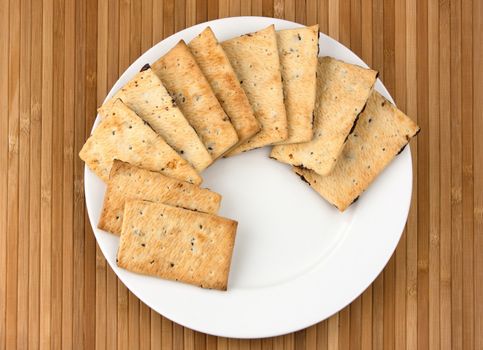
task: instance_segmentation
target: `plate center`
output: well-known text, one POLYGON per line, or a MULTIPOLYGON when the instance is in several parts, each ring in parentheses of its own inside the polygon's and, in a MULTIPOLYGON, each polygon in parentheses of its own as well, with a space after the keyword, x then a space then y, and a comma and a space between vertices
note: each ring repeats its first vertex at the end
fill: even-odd
POLYGON ((312 190, 293 173, 289 166, 268 158, 269 148, 264 148, 236 156, 219 160, 202 174, 204 179, 203 186, 220 193, 223 197, 219 215, 239 221, 237 235, 230 276, 230 288, 260 288, 286 282, 299 276, 319 262, 331 252, 346 231, 353 215, 354 207, 342 214, 312 190))

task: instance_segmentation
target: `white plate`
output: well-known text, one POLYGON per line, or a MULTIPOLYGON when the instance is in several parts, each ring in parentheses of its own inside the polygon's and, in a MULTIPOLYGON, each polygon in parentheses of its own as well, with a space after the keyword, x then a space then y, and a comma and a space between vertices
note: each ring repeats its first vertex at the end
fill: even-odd
MULTIPOLYGON (((206 333, 226 337, 249 338, 274 336, 298 330, 316 323, 334 314, 352 301, 376 278, 391 256, 400 238, 408 213, 412 188, 412 168, 410 151, 408 146, 377 179, 358 201, 342 214, 326 202, 291 171, 290 167, 267 158, 270 149, 264 148, 227 159, 221 159, 203 173, 204 186, 221 193, 223 197, 220 215, 239 220, 239 225, 227 292, 214 291, 140 275, 118 268, 115 262, 119 238, 96 228, 104 196, 105 186, 86 166, 85 175, 85 190, 88 213, 98 243, 108 262, 120 279, 139 299, 164 316, 184 326, 206 333)), ((152 63, 182 39, 187 42, 209 25, 213 29, 220 41, 260 29, 274 23, 277 29, 300 27, 296 23, 272 18, 254 17, 237 17, 217 20, 197 25, 179 32, 157 44, 146 52, 127 69, 109 93, 108 98, 131 78, 146 63, 152 63)), ((364 62, 343 45, 321 33, 320 38, 320 55, 328 55, 353 63, 365 66, 364 62)), ((392 101, 391 97, 379 80, 376 89, 392 101)))

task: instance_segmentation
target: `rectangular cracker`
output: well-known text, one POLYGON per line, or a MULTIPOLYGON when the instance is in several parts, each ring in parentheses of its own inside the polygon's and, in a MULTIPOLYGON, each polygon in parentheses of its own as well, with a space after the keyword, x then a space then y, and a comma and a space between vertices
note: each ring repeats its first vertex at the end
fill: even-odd
POLYGON ((316 76, 318 52, 318 39, 319 35, 318 24, 310 27, 306 27, 277 31, 277 40, 283 84, 284 97, 288 126, 288 138, 280 143, 285 144, 307 142, 311 140, 313 135, 313 116, 316 92, 316 76))
POLYGON ((230 152, 229 155, 233 155, 253 149, 276 143, 288 138, 287 120, 283 97, 283 91, 276 35, 274 26, 273 25, 254 33, 248 34, 222 42, 222 46, 226 53, 246 94, 255 114, 260 123, 262 128, 260 132, 250 139, 230 152))
POLYGON ((326 176, 321 176, 310 170, 298 167, 294 168, 295 172, 325 199, 342 211, 355 201, 377 176, 408 143, 410 139, 416 135, 420 129, 413 121, 378 93, 374 91, 371 95, 364 110, 361 114, 353 133, 349 137, 343 151, 332 172, 326 176))
POLYGON ((192 210, 216 214, 220 206, 221 198, 219 194, 189 183, 170 178, 158 172, 149 171, 115 159, 111 170, 107 188, 105 195, 103 207, 99 221, 98 228, 115 234, 120 235, 122 227, 124 206, 125 201, 129 199, 139 199, 154 202, 159 202, 178 207, 181 207, 192 210))
POLYGON ((238 144, 242 143, 257 133, 261 129, 260 124, 254 115, 253 111, 246 95, 242 88, 225 52, 209 26, 207 28, 191 41, 188 45, 200 68, 210 84, 218 100, 231 121, 238 135, 239 140, 238 144))
POLYGON ((123 226, 117 258, 118 266, 134 272, 150 275, 191 284, 205 288, 226 290, 237 226, 237 222, 217 216, 174 207, 163 204, 136 200, 128 200, 125 205, 123 226))
POLYGON ((372 70, 343 62, 330 57, 321 57, 318 64, 317 77, 317 89, 314 124, 314 135, 312 140, 305 143, 286 145, 278 145, 273 148, 270 156, 279 161, 313 170, 320 175, 327 175, 332 169, 341 152, 349 134, 355 125, 358 116, 363 109, 375 83, 377 72, 372 70))
POLYGON ((212 159, 205 147, 193 128, 188 122, 169 94, 159 78, 147 64, 140 73, 138 73, 109 100, 100 109, 107 107, 119 98, 142 119, 148 123, 154 131, 160 135, 166 142, 195 168, 199 173, 212 163, 212 159))
POLYGON ((184 41, 180 41, 177 45, 152 65, 152 69, 159 77, 187 119, 196 131, 214 160, 218 158, 238 142, 238 136, 228 117, 221 106, 209 84, 184 41))
POLYGON ((100 111, 103 120, 95 129, 84 145, 79 154, 80 158, 86 163, 89 168, 105 182, 109 180, 109 175, 114 159, 118 159, 149 170, 159 171, 168 176, 195 184, 200 184, 202 180, 198 173, 165 142, 162 137, 157 134, 140 118, 118 98, 111 106, 100 111))

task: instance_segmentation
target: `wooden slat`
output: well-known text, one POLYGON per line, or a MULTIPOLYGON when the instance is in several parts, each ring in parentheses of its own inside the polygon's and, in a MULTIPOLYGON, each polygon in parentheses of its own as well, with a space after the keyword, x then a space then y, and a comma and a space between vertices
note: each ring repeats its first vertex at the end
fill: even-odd
MULTIPOLYGON (((296 350, 301 349, 305 349, 306 347, 306 331, 304 330, 300 330, 302 331, 295 332, 294 335, 294 349, 296 350)), ((264 349, 267 347, 263 347, 262 345, 262 349, 264 349)))
POLYGON ((350 20, 351 18, 350 27, 350 46, 351 50, 359 56, 362 56, 362 0, 350 0, 350 20))
POLYGON ((372 324, 373 316, 372 318, 373 308, 373 294, 372 296, 373 290, 371 285, 362 295, 361 318, 361 349, 372 349, 372 324))
POLYGON ((326 320, 317 324, 317 346, 316 348, 320 350, 326 350, 328 347, 328 338, 327 327, 328 323, 327 320, 326 320))
POLYGON ((339 314, 337 313, 331 317, 327 320, 328 334, 328 350, 333 350, 338 349, 339 339, 339 331, 338 333, 339 325, 339 314))
POLYGON ((9 56, 8 65, 9 69, 8 82, 8 159, 7 167, 8 187, 6 192, 7 198, 7 233, 8 231, 6 246, 6 309, 5 313, 6 333, 6 348, 16 348, 17 344, 17 291, 18 247, 19 221, 19 130, 20 110, 19 99, 20 51, 20 2, 12 2, 9 8, 9 56))
POLYGON ((449 2, 441 2, 439 12, 439 41, 440 45, 439 50, 439 97, 440 129, 440 201, 440 298, 439 302, 440 314, 440 337, 441 349, 452 349, 451 317, 451 224, 452 220, 451 211, 451 157, 441 156, 442 155, 451 153, 451 142, 447 142, 451 137, 451 106, 450 85, 451 81, 450 64, 450 24, 450 6, 449 2))
POLYGON ((61 337, 62 341, 62 348, 73 348, 73 282, 74 270, 73 251, 74 229, 73 225, 74 195, 74 157, 76 157, 74 150, 75 98, 75 2, 71 0, 66 0, 65 5, 64 26, 65 46, 64 65, 65 69, 64 76, 64 112, 63 110, 64 124, 63 171, 63 200, 62 265, 62 333, 61 337))
POLYGON ((284 18, 291 21, 295 21, 295 0, 285 0, 284 3, 284 18))
POLYGON ((418 348, 428 348, 429 346, 429 271, 429 231, 430 227, 429 218, 429 196, 430 192, 429 185, 429 133, 428 78, 428 1, 425 0, 417 2, 417 28, 418 38, 416 48, 418 53, 417 58, 418 115, 418 120, 421 130, 417 140, 418 144, 418 167, 419 171, 417 176, 418 188, 418 241, 417 257, 418 275, 418 289, 417 293, 418 303, 418 348))
POLYGON ((373 32, 372 27, 372 0, 362 0, 361 9, 362 22, 361 25, 361 58, 370 66, 372 66, 372 36, 373 32))
MULTIPOLYGON (((429 333, 429 347, 432 349, 440 349, 440 317, 439 313, 440 293, 440 279, 439 275, 440 267, 440 205, 439 201, 440 195, 440 157, 439 153, 440 147, 440 122, 439 118, 429 118, 429 150, 430 154, 429 169, 429 182, 430 186, 429 201, 429 223, 430 227, 429 236, 429 333)), ((428 68, 429 88, 429 115, 439 115, 439 42, 438 38, 439 24, 439 1, 431 0, 428 3, 428 60, 433 63, 428 68)))
POLYGON ((51 329, 51 271, 50 267, 51 259, 51 234, 52 230, 51 213, 52 185, 51 181, 52 175, 52 102, 53 98, 52 88, 53 66, 52 49, 53 51, 53 0, 43 2, 42 19, 42 99, 42 114, 41 173, 41 228, 40 233, 41 237, 40 258, 40 334, 39 345, 40 349, 50 349, 51 345, 50 337, 51 329))
MULTIPOLYGON (((42 95, 42 58, 35 60, 31 60, 31 69, 30 102, 31 106, 30 151, 30 214, 29 222, 30 226, 29 243, 29 272, 28 331, 28 349, 39 349, 40 291, 40 252, 41 242, 40 238, 41 177, 37 175, 41 173, 41 131, 42 95)), ((32 6, 31 33, 31 52, 40 52, 42 48, 42 3, 33 1, 32 6)), ((2 249, 0 246, 0 266, 2 265, 1 261, 2 249)), ((1 333, 2 326, 0 321, 0 338, 3 338, 1 333)))
POLYGON ((221 18, 228 17, 229 15, 229 0, 220 0, 218 3, 218 17, 221 18))
POLYGON ((383 349, 384 339, 384 298, 384 275, 382 272, 378 277, 373 283, 372 292, 373 299, 372 304, 373 309, 372 312, 372 345, 373 349, 383 349))
POLYGON ((219 5, 217 0, 207 0, 207 12, 206 10, 208 20, 210 20, 218 18, 219 9, 219 5))
POLYGON ((450 9, 450 30, 451 49, 450 56, 451 78, 450 86, 451 110, 451 187, 452 219, 451 224, 452 254, 451 258, 452 270, 452 299, 451 303, 452 309, 452 349, 462 349, 463 341, 462 290, 463 286, 462 255, 462 197, 462 156, 461 123, 461 10, 461 1, 456 0, 451 2, 450 9))
POLYGON ((350 334, 349 345, 350 349, 360 349, 361 347, 361 296, 353 301, 350 306, 350 334))
MULTIPOLYGON (((474 270, 475 284, 474 288, 475 296, 475 348, 483 348, 483 258, 481 252, 483 248, 483 163, 481 157, 474 156, 474 208, 473 212, 474 216, 474 270)), ((473 148, 474 152, 483 149, 483 143, 481 138, 476 136, 483 131, 483 101, 477 96, 482 96, 483 92, 483 88, 481 82, 483 82, 483 72, 481 68, 483 52, 483 27, 482 23, 483 19, 483 4, 479 1, 473 1, 473 63, 473 124, 473 136, 474 144, 473 148)))
POLYGON ((483 164, 481 160, 483 121, 482 25, 483 9, 482 1, 392 0, 109 0, 105 1, 41 0, 0 0, 0 77, 0 163, 0 348, 58 349, 62 348, 221 349, 458 349, 483 347, 483 164), (319 23, 321 31, 342 42, 377 70, 399 107, 422 126, 421 135, 411 144, 414 177, 412 202, 407 225, 394 256, 376 281, 350 305, 327 320, 299 332, 273 338, 252 340, 217 338, 184 328, 162 317, 142 303, 120 283, 96 245, 84 205, 83 178, 84 165, 77 155, 91 129, 97 108, 119 76, 140 54, 165 37, 186 27, 215 18, 240 15, 272 16, 308 24, 319 23))
MULTIPOLYGON (((84 316, 87 305, 84 298, 85 292, 85 272, 84 268, 85 262, 85 211, 83 185, 83 165, 79 158, 75 157, 74 164, 74 233, 74 252, 73 256, 74 260, 73 297, 75 301, 73 305, 73 340, 74 348, 84 348, 85 342, 84 336, 86 327, 84 316)), ((85 58, 86 52, 86 9, 83 2, 75 2, 75 21, 76 25, 75 38, 75 58, 75 89, 74 116, 75 120, 74 127, 74 152, 77 156, 85 140, 87 125, 85 113, 85 68, 86 62, 85 58)))
MULTIPOLYGON (((462 246, 463 250, 463 257, 462 262, 463 276, 474 276, 474 258, 473 254, 474 236, 474 208, 473 195, 474 191, 473 178, 473 76, 473 41, 472 22, 473 18, 472 13, 472 0, 462 1, 461 18, 462 27, 461 48, 462 53, 461 62, 462 99, 461 103, 462 129, 462 209, 463 213, 462 222, 462 229, 464 233, 464 237, 462 246)), ((468 349, 473 349, 475 342, 474 335, 475 331, 474 326, 474 278, 468 278, 464 277, 462 301, 463 305, 463 348, 468 349)))
MULTIPOLYGON (((8 180, 8 150, 9 146, 8 133, 8 125, 9 119, 8 114, 8 79, 0 79, 0 112, 1 116, 0 121, 0 195, 0 349, 6 349, 6 319, 5 317, 7 304, 6 295, 6 275, 7 267, 6 263, 7 245, 7 214, 8 202, 7 198, 8 180)), ((8 76, 9 69, 8 65, 9 47, 9 2, 6 0, 2 0, 0 7, 0 74, 4 77, 8 76)), ((33 301, 31 306, 35 307, 35 301, 33 301)))
MULTIPOLYGON (((62 179, 63 171, 63 156, 64 134, 63 126, 64 122, 64 98, 53 98, 52 153, 52 188, 56 190, 52 190, 52 227, 63 227, 63 183, 62 179)), ((52 315, 51 322, 51 345, 53 349, 60 349, 61 345, 62 313, 61 302, 62 280, 62 230, 52 229, 51 254, 52 254, 51 265, 51 301, 52 299, 51 310, 52 315)), ((64 36, 65 24, 64 0, 54 0, 53 25, 54 34, 53 43, 53 49, 57 54, 53 55, 53 64, 55 68, 53 72, 53 92, 54 96, 64 96, 64 68, 65 38, 64 36)))
POLYGON ((351 0, 340 0, 338 5, 339 9, 339 36, 338 40, 345 46, 350 47, 351 41, 351 0))
POLYGON ((320 32, 327 34, 328 34, 328 27, 329 19, 328 21, 329 1, 327 0, 318 0, 317 3, 317 23, 319 24, 319 28, 320 32))
POLYGON ((25 0, 21 2, 20 24, 20 64, 19 79, 23 83, 19 85, 19 190, 18 194, 19 202, 19 207, 18 256, 17 289, 17 348, 27 348, 28 344, 28 281, 29 277, 28 273, 29 263, 29 215, 30 177, 30 133, 31 127, 30 123, 31 117, 30 98, 31 78, 30 71, 31 43, 31 4, 30 0, 25 0))

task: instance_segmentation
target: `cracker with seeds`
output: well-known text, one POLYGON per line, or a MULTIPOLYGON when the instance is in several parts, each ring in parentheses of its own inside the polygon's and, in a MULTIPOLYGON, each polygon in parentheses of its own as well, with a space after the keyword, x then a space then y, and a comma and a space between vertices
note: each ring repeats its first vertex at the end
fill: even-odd
POLYGON ((305 142, 312 140, 313 132, 313 118, 316 90, 316 78, 318 51, 318 24, 310 27, 306 27, 277 31, 277 40, 283 84, 284 97, 288 126, 288 138, 280 143, 285 144, 305 142))
POLYGON ((314 124, 314 135, 312 140, 305 143, 286 145, 278 145, 273 148, 270 156, 276 160, 296 166, 300 166, 312 170, 321 175, 327 175, 333 168, 341 152, 348 137, 357 121, 357 117, 363 109, 375 83, 377 72, 328 57, 321 57, 318 64, 317 89, 314 124))
POLYGON ((103 207, 99 221, 98 228, 115 234, 120 235, 122 227, 124 206, 125 201, 129 199, 140 199, 155 202, 159 202, 174 206, 207 213, 216 214, 220 206, 221 198, 219 194, 189 183, 170 178, 158 172, 146 170, 118 160, 115 160, 111 169, 107 189, 105 194, 103 207))
POLYGON ((162 137, 157 134, 140 118, 118 98, 110 107, 99 111, 103 118, 101 122, 95 129, 84 145, 79 154, 80 158, 86 163, 89 168, 105 182, 109 180, 109 175, 114 159, 118 159, 149 170, 159 171, 168 176, 195 184, 200 184, 202 180, 198 173, 165 142, 162 137))
POLYGON ((180 41, 177 45, 152 65, 152 69, 159 77, 187 119, 196 131, 213 159, 220 157, 238 142, 238 136, 228 117, 221 106, 209 84, 184 41, 180 41))
POLYGON ((222 46, 226 53, 247 96, 256 117, 261 124, 261 131, 253 137, 230 152, 229 155, 233 155, 250 150, 286 140, 288 136, 287 120, 283 97, 283 91, 277 42, 274 26, 272 25, 258 32, 244 35, 222 42, 222 46))
POLYGON ((260 129, 260 125, 254 114, 244 90, 242 88, 225 52, 209 26, 191 41, 188 45, 199 66, 209 82, 218 100, 231 121, 238 135, 239 140, 238 144, 242 143, 257 133, 260 129))
POLYGON ((138 73, 109 100, 101 108, 109 107, 116 99, 120 99, 142 119, 148 123, 154 131, 160 135, 166 142, 169 145, 193 166, 199 173, 211 164, 212 159, 205 147, 193 128, 189 123, 176 105, 157 75, 151 69, 148 64, 138 73))
POLYGON ((133 272, 156 276, 166 279, 192 284, 204 288, 226 290, 237 226, 237 222, 211 214, 201 213, 157 203, 135 200, 130 200, 125 202, 124 218, 117 257, 117 265, 133 272))
POLYGON ((295 172, 299 175, 316 191, 329 202, 342 211, 352 204, 392 160, 398 154, 402 151, 412 137, 416 135, 420 129, 413 121, 378 93, 374 91, 371 95, 364 110, 361 114, 358 122, 332 172, 326 176, 322 176, 308 169, 294 167, 295 172))

